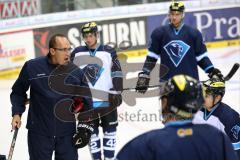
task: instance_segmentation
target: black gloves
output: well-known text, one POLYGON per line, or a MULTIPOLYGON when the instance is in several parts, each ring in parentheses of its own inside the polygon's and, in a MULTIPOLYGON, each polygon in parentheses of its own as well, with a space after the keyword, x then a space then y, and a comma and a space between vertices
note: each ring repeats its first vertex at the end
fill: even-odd
POLYGON ((73 143, 76 148, 82 148, 86 146, 89 142, 91 137, 91 135, 93 132, 93 125, 89 123, 78 123, 77 129, 77 133, 74 134, 73 139, 73 143))
POLYGON ((149 75, 144 72, 140 72, 138 75, 138 79, 136 87, 136 91, 140 93, 144 93, 143 94, 147 91, 149 85, 150 77, 149 75))
POLYGON ((6 156, 4 155, 0 155, 0 160, 6 160, 6 156))
POLYGON ((209 78, 216 78, 224 81, 224 77, 219 69, 215 68, 211 68, 211 70, 210 68, 208 73, 210 74, 208 74, 209 78))
MULTIPOLYGON (((115 91, 117 93, 109 93, 109 100, 110 106, 115 107, 120 106, 122 102, 122 100, 121 91, 115 91)), ((110 89, 110 91, 114 91, 114 89, 112 89, 114 88, 110 89)))

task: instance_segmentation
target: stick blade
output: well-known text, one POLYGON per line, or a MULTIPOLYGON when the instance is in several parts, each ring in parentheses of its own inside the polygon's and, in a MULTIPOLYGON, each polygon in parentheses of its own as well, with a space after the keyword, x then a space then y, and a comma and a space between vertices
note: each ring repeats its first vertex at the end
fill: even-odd
POLYGON ((232 68, 228 74, 224 79, 226 81, 230 80, 234 74, 235 74, 239 67, 239 63, 235 63, 232 68))

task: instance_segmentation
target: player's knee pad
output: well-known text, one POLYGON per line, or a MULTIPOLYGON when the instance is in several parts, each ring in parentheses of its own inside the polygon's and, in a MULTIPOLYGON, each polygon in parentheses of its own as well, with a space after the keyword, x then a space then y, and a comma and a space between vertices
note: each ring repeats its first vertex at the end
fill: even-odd
POLYGON ((96 132, 92 134, 90 139, 90 143, 89 144, 91 153, 94 153, 102 151, 101 150, 101 143, 100 139, 98 135, 98 131, 94 131, 96 132))
POLYGON ((98 134, 94 133, 96 134, 92 134, 89 145, 90 153, 91 153, 92 159, 101 159, 101 142, 99 137, 98 134))
POLYGON ((116 144, 116 128, 111 128, 109 129, 108 129, 104 131, 103 146, 104 154, 105 158, 110 158, 114 157, 115 150, 116 144))

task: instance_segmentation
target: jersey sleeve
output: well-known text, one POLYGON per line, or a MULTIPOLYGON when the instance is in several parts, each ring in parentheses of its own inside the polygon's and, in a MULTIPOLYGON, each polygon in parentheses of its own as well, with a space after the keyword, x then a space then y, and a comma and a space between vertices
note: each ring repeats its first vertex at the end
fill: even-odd
POLYGON ((206 46, 203 41, 202 34, 197 30, 196 29, 195 45, 195 49, 196 59, 199 66, 207 73, 209 73, 209 70, 214 67, 210 59, 209 59, 207 50, 206 46))
POLYGON ((111 74, 113 86, 116 91, 122 91, 123 89, 123 75, 120 62, 119 63, 118 57, 115 50, 113 51, 112 51, 111 55, 112 59, 111 74))
POLYGON ((158 28, 156 29, 152 32, 148 46, 149 46, 148 49, 151 54, 152 52, 152 55, 150 56, 155 57, 156 55, 156 59, 160 54, 160 52, 162 48, 161 39, 162 35, 161 34, 161 28, 158 28))
POLYGON ((20 114, 21 115, 25 110, 25 103, 27 99, 27 95, 26 93, 29 88, 30 85, 30 81, 28 71, 28 62, 26 62, 22 68, 20 73, 19 76, 15 82, 12 87, 12 91, 10 95, 10 98, 12 106, 12 116, 16 114, 20 114))
POLYGON ((234 152, 233 147, 231 144, 230 139, 229 141, 229 137, 222 132, 221 133, 223 137, 224 147, 224 157, 225 155, 224 159, 229 160, 238 160, 236 152, 234 152))
POLYGON ((157 61, 160 57, 160 52, 162 48, 161 47, 161 31, 158 27, 158 29, 156 29, 152 32, 149 44, 148 53, 144 63, 143 69, 142 69, 144 73, 150 74, 150 73, 155 66, 157 61))
POLYGON ((232 113, 231 117, 227 123, 229 124, 225 125, 225 131, 229 137, 233 145, 235 151, 236 149, 239 153, 240 151, 240 115, 235 111, 233 111, 233 115, 232 113))

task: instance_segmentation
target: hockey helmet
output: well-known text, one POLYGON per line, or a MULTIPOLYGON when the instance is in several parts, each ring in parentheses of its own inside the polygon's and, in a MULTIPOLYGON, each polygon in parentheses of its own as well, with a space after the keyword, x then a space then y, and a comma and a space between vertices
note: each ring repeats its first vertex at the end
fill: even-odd
POLYGON ((169 11, 175 11, 184 12, 185 8, 184 3, 182 2, 172 2, 169 8, 169 11))
POLYGON ((191 118, 198 110, 202 105, 204 101, 203 95, 202 84, 198 81, 191 77, 186 75, 176 75, 166 82, 165 86, 163 87, 169 92, 162 96, 167 98, 167 102, 168 110, 173 113, 184 118, 191 118))
POLYGON ((97 33, 98 31, 97 23, 95 22, 89 22, 85 24, 81 27, 81 31, 82 35, 86 34, 87 33, 97 33))
POLYGON ((203 82, 203 87, 204 85, 207 94, 215 95, 219 95, 224 96, 225 92, 225 82, 217 78, 212 78, 208 80, 203 82))

